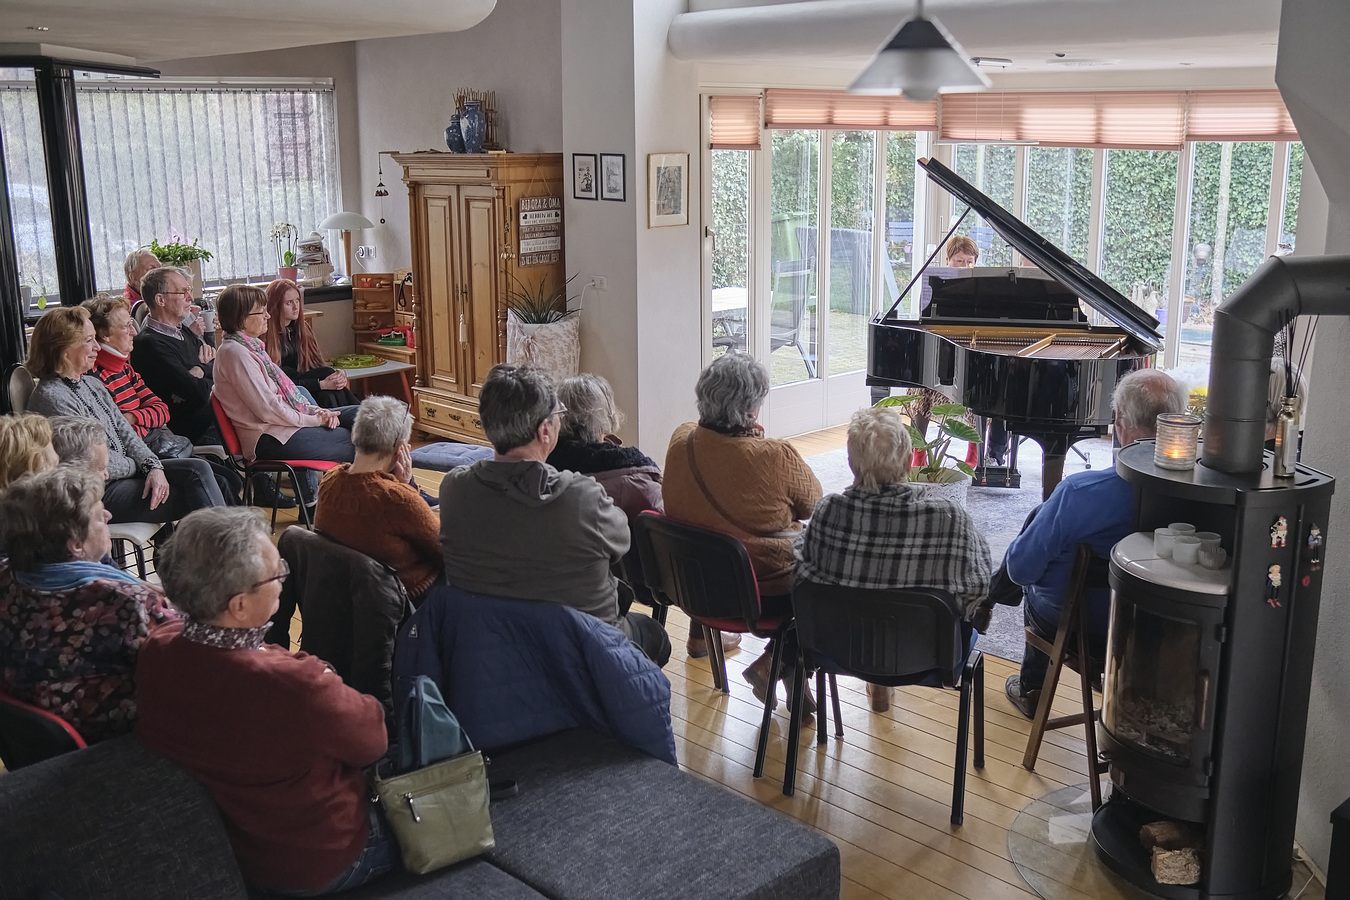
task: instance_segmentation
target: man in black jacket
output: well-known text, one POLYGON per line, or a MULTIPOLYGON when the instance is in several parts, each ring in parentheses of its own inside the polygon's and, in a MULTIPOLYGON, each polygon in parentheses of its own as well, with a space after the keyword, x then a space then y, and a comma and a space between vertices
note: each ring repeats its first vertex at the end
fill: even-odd
POLYGON ((195 443, 216 443, 219 438, 202 440, 215 426, 211 403, 212 371, 215 349, 199 335, 202 319, 195 320, 193 328, 182 325, 192 305, 191 284, 178 268, 165 266, 151 270, 142 280, 141 291, 150 311, 133 343, 130 363, 152 391, 167 403, 170 411, 169 427, 174 433, 187 437, 195 443))

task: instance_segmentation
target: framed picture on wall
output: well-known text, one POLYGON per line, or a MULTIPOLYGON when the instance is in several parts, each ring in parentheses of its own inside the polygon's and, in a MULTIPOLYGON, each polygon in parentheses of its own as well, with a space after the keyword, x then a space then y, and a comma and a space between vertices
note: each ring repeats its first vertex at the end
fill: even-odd
POLYGON ((648 154, 649 228, 682 225, 687 225, 689 221, 689 153, 684 153, 648 154))
POLYGON ((624 202, 626 198, 626 188, 625 155, 601 153, 599 157, 600 161, 600 195, 602 200, 624 202))
POLYGON ((599 180, 597 170, 597 156, 593 154, 574 153, 572 157, 573 161, 573 194, 575 199, 594 200, 599 200, 599 180))

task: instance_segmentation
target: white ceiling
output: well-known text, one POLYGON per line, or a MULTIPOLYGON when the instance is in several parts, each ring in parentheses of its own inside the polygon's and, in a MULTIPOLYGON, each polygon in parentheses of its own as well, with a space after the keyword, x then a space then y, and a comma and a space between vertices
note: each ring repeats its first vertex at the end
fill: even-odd
MULTIPOLYGON (((1078 73, 1095 70, 1153 70, 1189 67, 1210 69, 1274 67, 1280 18, 1280 0, 927 0, 925 14, 939 18, 971 56, 1011 58, 1007 73, 1057 72, 1078 73)), ((808 66, 861 65, 895 27, 914 13, 914 0, 690 0, 690 12, 675 18, 669 40, 676 57, 705 62, 808 66)))
POLYGON ((481 22, 494 8, 497 0, 174 0, 170 3, 147 0, 3 0, 0 4, 0 43, 42 43, 133 57, 141 62, 250 52, 362 39, 465 30, 481 22), (29 30, 42 25, 47 31, 29 30))

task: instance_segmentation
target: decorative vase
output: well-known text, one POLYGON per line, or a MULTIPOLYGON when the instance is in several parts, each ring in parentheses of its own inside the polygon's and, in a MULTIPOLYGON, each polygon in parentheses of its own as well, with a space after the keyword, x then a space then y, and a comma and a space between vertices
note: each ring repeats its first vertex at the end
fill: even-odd
POLYGON ((461 118, 457 113, 451 115, 449 124, 445 130, 445 140, 451 153, 466 153, 466 146, 461 127, 461 118))
POLYGON ((480 101, 465 101, 465 108, 460 117, 460 127, 463 137, 465 152, 475 154, 482 152, 485 135, 485 115, 480 101))
POLYGON ((278 278, 284 280, 298 281, 298 267, 294 266, 281 266, 278 270, 278 278))

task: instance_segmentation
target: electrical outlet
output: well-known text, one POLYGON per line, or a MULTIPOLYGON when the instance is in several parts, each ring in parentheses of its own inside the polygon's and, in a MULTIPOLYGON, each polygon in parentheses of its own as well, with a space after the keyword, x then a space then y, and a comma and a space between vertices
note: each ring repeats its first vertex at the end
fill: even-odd
POLYGON ((607 278, 600 276, 593 276, 589 282, 589 287, 598 292, 607 292, 607 278))
POLYGON ((375 246, 358 246, 357 253, 358 258, 367 259, 374 259, 377 255, 375 246))

